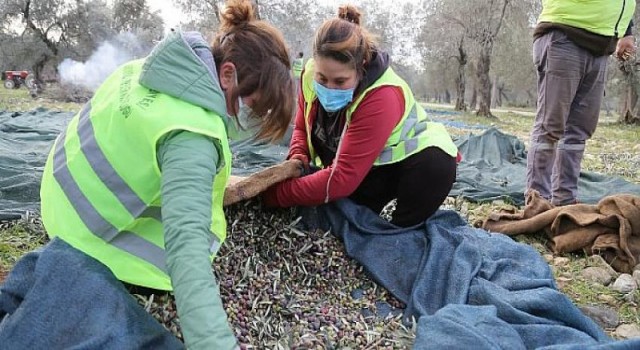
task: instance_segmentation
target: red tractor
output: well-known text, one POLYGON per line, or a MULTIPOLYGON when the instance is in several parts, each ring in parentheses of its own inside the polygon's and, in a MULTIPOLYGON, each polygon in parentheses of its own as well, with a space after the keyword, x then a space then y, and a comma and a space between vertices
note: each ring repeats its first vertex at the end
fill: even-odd
POLYGON ((6 71, 2 73, 2 80, 4 80, 4 87, 7 89, 18 89, 22 84, 26 85, 29 89, 33 88, 35 81, 28 71, 6 71))

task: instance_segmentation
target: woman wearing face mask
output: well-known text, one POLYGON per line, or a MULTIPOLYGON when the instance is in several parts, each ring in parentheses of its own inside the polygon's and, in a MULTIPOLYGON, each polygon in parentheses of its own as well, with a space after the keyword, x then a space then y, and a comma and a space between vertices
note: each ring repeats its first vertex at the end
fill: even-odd
POLYGON ((415 100, 411 88, 389 67, 389 56, 380 50, 372 37, 360 24, 360 13, 355 7, 347 5, 339 8, 338 17, 325 22, 316 32, 313 51, 313 59, 308 62, 303 73, 296 118, 288 158, 301 160, 306 165, 312 163, 322 169, 310 175, 282 182, 268 190, 265 195, 266 205, 285 206, 297 205, 312 206, 347 197, 379 213, 388 202, 397 197, 397 206, 391 222, 399 226, 410 226, 422 222, 433 214, 445 199, 455 180, 457 150, 446 130, 441 124, 429 122, 424 110, 415 100))
POLYGON ((222 206, 224 192, 232 161, 228 140, 250 137, 272 140, 282 137, 290 121, 294 106, 294 87, 289 56, 281 33, 269 24, 256 20, 250 0, 230 0, 222 14, 220 31, 210 47, 199 33, 171 32, 146 58, 127 63, 117 69, 101 86, 55 142, 45 167, 41 190, 42 220, 50 238, 101 262, 126 286, 174 292, 186 346, 191 349, 231 349, 237 347, 237 340, 228 324, 211 264, 226 235, 226 224, 222 206))

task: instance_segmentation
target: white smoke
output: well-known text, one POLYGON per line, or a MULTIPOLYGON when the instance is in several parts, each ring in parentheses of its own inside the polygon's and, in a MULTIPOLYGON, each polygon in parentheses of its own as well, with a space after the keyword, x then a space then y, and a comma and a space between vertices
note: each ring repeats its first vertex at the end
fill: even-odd
POLYGON ((61 84, 70 84, 80 86, 91 91, 95 91, 106 78, 119 66, 124 63, 137 58, 142 57, 150 51, 142 46, 134 34, 126 32, 119 35, 113 39, 102 43, 97 49, 85 62, 80 62, 67 58, 58 67, 58 71, 61 84))

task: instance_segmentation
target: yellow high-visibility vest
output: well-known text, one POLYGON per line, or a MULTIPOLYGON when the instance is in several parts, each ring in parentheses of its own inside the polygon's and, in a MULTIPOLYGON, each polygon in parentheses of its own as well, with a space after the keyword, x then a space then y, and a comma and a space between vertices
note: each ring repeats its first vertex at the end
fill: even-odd
MULTIPOLYGON (((442 123, 431 122, 422 106, 416 102, 413 94, 408 84, 389 67, 382 76, 357 97, 347 109, 346 114, 346 127, 348 127, 352 115, 369 91, 382 86, 395 86, 401 88, 404 96, 405 108, 403 117, 393 130, 382 151, 375 161, 373 165, 382 165, 398 162, 428 147, 437 147, 453 157, 457 156, 457 148, 442 123)), ((313 85, 314 73, 314 60, 310 59, 306 65, 302 81, 303 94, 305 101, 305 110, 304 114, 307 134, 307 141, 311 159, 317 167, 322 165, 314 149, 311 141, 312 129, 310 114, 316 95, 313 85)))
POLYGON ((218 141, 222 151, 220 156, 223 164, 214 180, 212 197, 211 260, 226 237, 226 223, 222 206, 224 191, 230 172, 231 155, 224 122, 220 116, 206 109, 165 94, 146 88, 138 83, 144 61, 138 60, 123 65, 106 80, 92 98, 72 120, 64 132, 57 138, 46 163, 41 186, 41 207, 43 224, 51 237, 59 237, 77 249, 98 260, 108 267, 118 279, 133 284, 161 290, 173 290, 167 272, 161 211, 161 173, 157 163, 156 146, 161 137, 174 130, 184 130, 208 136, 218 141))
POLYGON ((583 29, 604 36, 613 36, 622 37, 627 29, 635 11, 636 3, 634 0, 543 0, 543 9, 538 22, 549 22, 563 24, 583 29))

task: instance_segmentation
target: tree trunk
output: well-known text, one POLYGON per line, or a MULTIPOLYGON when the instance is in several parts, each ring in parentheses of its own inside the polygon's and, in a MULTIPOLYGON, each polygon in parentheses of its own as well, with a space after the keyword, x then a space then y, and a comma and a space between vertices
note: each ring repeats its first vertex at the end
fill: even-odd
POLYGON ((477 59, 476 57, 476 61, 471 63, 468 68, 469 68, 469 75, 471 78, 471 97, 469 100, 469 110, 474 111, 478 109, 478 75, 476 69, 478 65, 477 59))
POLYGON ((508 101, 508 95, 507 97, 505 83, 499 80, 498 76, 496 76, 494 84, 495 84, 492 94, 492 98, 495 102, 495 104, 492 104, 492 108, 495 107, 502 107, 503 103, 503 98, 505 99, 504 100, 508 101))
POLYGON ((526 92, 528 97, 527 100, 527 107, 536 107, 537 105, 537 98, 532 92, 530 89, 527 89, 526 92))
POLYGON ((478 91, 479 96, 478 107, 475 115, 491 118, 495 118, 491 113, 491 83, 489 75, 490 71, 490 68, 492 45, 491 43, 485 43, 482 49, 477 63, 478 91))
POLYGON ((501 83, 498 89, 498 93, 497 104, 498 107, 502 107, 504 102, 503 101, 509 102, 510 101, 506 91, 505 84, 503 83, 501 83))
POLYGON ((458 70, 458 75, 456 78, 456 95, 457 93, 456 99, 455 110, 460 111, 466 111, 467 107, 465 103, 465 95, 466 91, 464 73, 464 66, 460 66, 458 70))
MULTIPOLYGON (((36 81, 40 86, 41 88, 45 85, 42 84, 42 72, 47 63, 51 58, 55 58, 58 54, 59 50, 58 46, 64 38, 64 31, 62 32, 61 37, 58 42, 55 42, 48 37, 49 30, 55 27, 53 25, 45 30, 44 30, 36 25, 31 16, 30 7, 32 0, 27 0, 23 9, 23 19, 29 29, 34 32, 47 47, 51 51, 51 55, 45 53, 41 57, 34 65, 33 68, 36 81)), ((63 29, 60 23, 55 24, 61 31, 63 29)))
POLYGON ((458 62, 458 72, 455 80, 457 97, 456 98, 455 110, 460 111, 466 111, 467 107, 465 103, 466 83, 465 71, 467 62, 467 55, 464 49, 463 42, 464 44, 464 35, 459 43, 458 47, 458 51, 459 55, 456 58, 458 62))
POLYGON ((609 102, 609 98, 606 95, 606 89, 605 91, 605 95, 602 100, 602 104, 606 112, 606 116, 608 117, 611 116, 611 107, 609 102))
POLYGON ((620 65, 620 69, 624 76, 625 92, 620 101, 620 117, 619 122, 627 124, 640 124, 640 103, 638 103, 640 92, 640 82, 638 78, 638 74, 640 62, 625 62, 620 65))
POLYGON ((494 1, 492 0, 488 6, 491 12, 489 18, 485 20, 487 25, 477 32, 473 34, 474 40, 480 45, 480 54, 478 59, 477 70, 479 89, 479 105, 475 115, 492 118, 496 118, 491 113, 491 83, 489 74, 490 70, 491 58, 494 41, 498 35, 504 19, 507 7, 511 0, 502 0, 502 9, 497 20, 493 20, 493 15, 499 12, 493 11, 494 7, 494 1))
POLYGON ((621 101, 621 110, 619 122, 626 124, 640 123, 640 118, 634 112, 636 108, 635 107, 638 103, 638 95, 636 91, 627 84, 626 90, 623 97, 621 101))
POLYGON ((445 89, 444 96, 444 100, 446 104, 451 104, 451 95, 448 89, 445 89))
POLYGON ((471 84, 472 84, 470 100, 468 107, 469 107, 469 110, 477 110, 478 87, 477 74, 476 70, 477 64, 477 62, 473 62, 473 63, 469 65, 469 74, 471 78, 471 84))
POLYGON ((41 90, 44 86, 43 82, 44 82, 42 75, 42 74, 47 63, 51 57, 44 53, 32 67, 35 79, 41 90))
POLYGON ((491 105, 490 103, 491 108, 496 108, 499 104, 499 90, 498 92, 499 86, 499 77, 496 75, 493 80, 492 86, 491 99, 491 105))
POLYGON ((473 85, 472 94, 469 105, 470 110, 476 110, 477 106, 477 93, 478 87, 477 89, 477 84, 474 83, 473 85))

